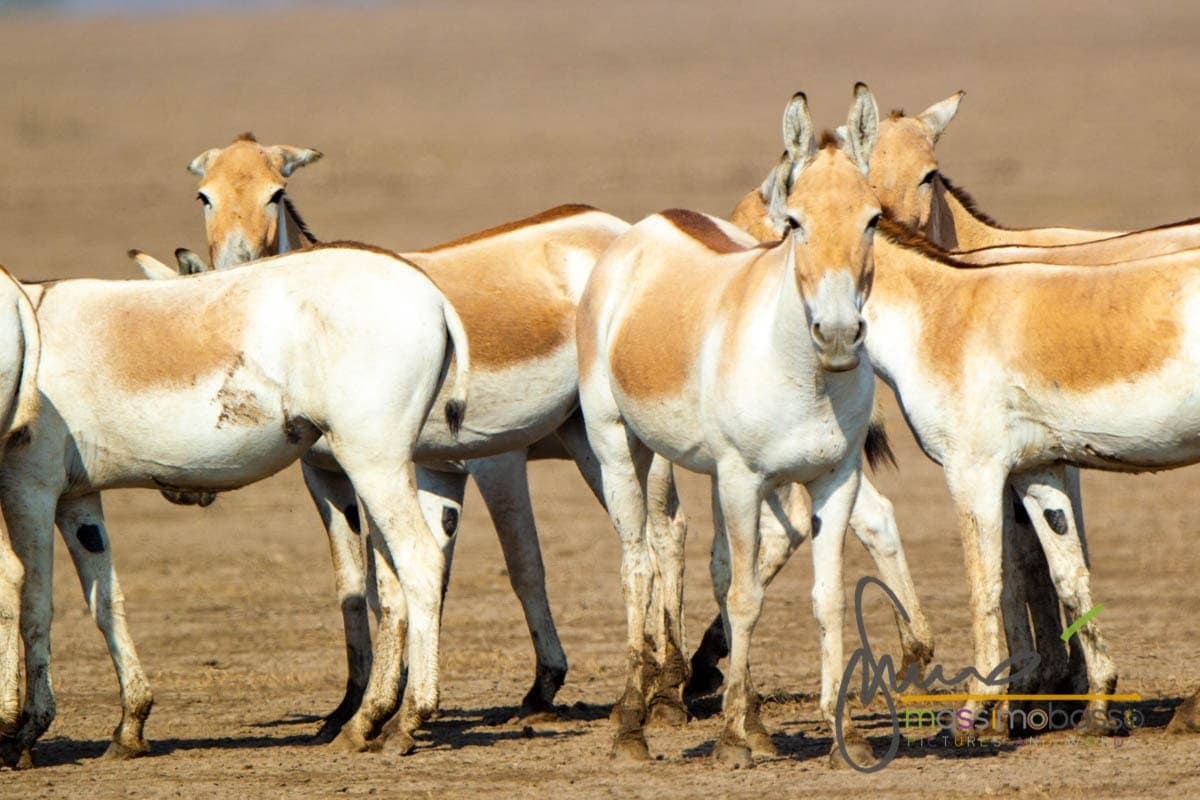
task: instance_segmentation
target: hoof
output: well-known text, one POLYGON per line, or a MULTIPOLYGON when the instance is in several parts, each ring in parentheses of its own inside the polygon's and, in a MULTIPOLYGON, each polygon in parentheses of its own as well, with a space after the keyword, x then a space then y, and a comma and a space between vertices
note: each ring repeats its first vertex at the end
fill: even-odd
MULTIPOLYGON (((846 752, 857 767, 869 767, 877 764, 878 760, 869 744, 863 739, 851 739, 844 742, 846 752)), ((835 744, 829 756, 829 766, 834 769, 851 769, 852 765, 846 761, 839 747, 835 744)))
POLYGON ((132 745, 128 745, 114 739, 110 744, 102 756, 100 760, 109 761, 116 761, 127 760, 143 756, 149 753, 149 745, 143 740, 132 745))
POLYGON ((395 734, 389 737, 382 743, 381 750, 383 753, 405 756, 410 755, 416 748, 416 743, 413 737, 409 733, 402 731, 397 731, 395 734))
POLYGON ((346 727, 334 738, 329 742, 328 747, 332 750, 340 752, 357 753, 371 752, 372 748, 372 743, 367 741, 351 729, 346 727))
POLYGON ((684 690, 684 696, 686 700, 692 700, 710 696, 719 692, 724 684, 724 676, 721 670, 714 666, 697 667, 694 663, 692 675, 684 690))
POLYGON ((639 733, 619 734, 614 742, 611 755, 614 760, 622 762, 642 762, 651 760, 647 743, 643 735, 639 733))
POLYGON ((717 743, 712 752, 712 759, 722 766, 732 769, 747 769, 754 766, 751 750, 744 745, 721 740, 717 743))
POLYGON ((747 743, 753 757, 766 759, 778 757, 778 751, 771 737, 764 731, 752 731, 747 734, 747 743))
POLYGON ((651 724, 663 727, 685 727, 688 721, 688 713, 686 708, 671 698, 655 698, 651 703, 648 718, 651 724))
POLYGON ((7 741, 0 741, 0 768, 7 767, 16 770, 32 769, 34 765, 30 745, 19 745, 13 740, 7 741))

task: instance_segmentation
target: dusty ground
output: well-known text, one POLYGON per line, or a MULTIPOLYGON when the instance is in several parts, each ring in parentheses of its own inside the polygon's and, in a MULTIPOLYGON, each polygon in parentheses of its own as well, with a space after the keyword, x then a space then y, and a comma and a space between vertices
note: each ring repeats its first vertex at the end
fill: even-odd
MULTIPOLYGON (((868 80, 883 103, 916 110, 963 87, 968 99, 941 146, 944 169, 1005 223, 1138 227, 1193 215, 1200 206, 1196 55, 1200 10, 1189 4, 962 4, 940 0, 920 4, 712 4, 409 3, 398 9, 180 16, 136 20, 3 17, 0 24, 0 258, 21 277, 133 275, 122 253, 133 245, 159 253, 203 243, 193 181, 182 168, 193 155, 250 127, 264 139, 319 147, 328 158, 296 176, 291 192, 319 235, 413 248, 567 201, 587 201, 630 218, 676 204, 721 213, 762 177, 779 149, 778 116, 792 90, 806 88, 820 122, 841 122, 854 79, 868 80)), ((816 721, 817 639, 808 601, 811 568, 803 551, 770 591, 754 654, 759 685, 786 698, 766 711, 784 757, 748 772, 721 772, 703 758, 719 727, 714 717, 650 736, 659 763, 617 770, 608 759, 607 705, 620 689, 622 634, 616 542, 607 520, 567 465, 536 466, 534 490, 557 618, 573 669, 560 697, 572 720, 529 730, 487 722, 521 697, 531 675, 531 649, 478 496, 469 497, 445 618, 443 715, 411 757, 339 755, 304 746, 318 716, 336 704, 345 674, 324 536, 294 469, 201 511, 173 508, 151 492, 111 492, 107 505, 131 620, 158 701, 148 727, 154 756, 128 764, 96 763, 119 712, 114 676, 62 550, 56 582, 55 674, 60 716, 36 753, 41 769, 0 775, 2 797, 437 795, 693 795, 980 794, 1069 797, 1197 795, 1198 741, 1163 734, 1163 711, 1199 682, 1195 611, 1200 605, 1195 469, 1146 478, 1086 476, 1095 593, 1125 690, 1145 693, 1150 725, 1128 738, 1086 745, 1060 739, 997 751, 908 750, 884 772, 868 777, 826 768, 829 735, 816 721)), ((894 501, 919 590, 936 627, 939 661, 953 668, 968 659, 966 592, 953 520, 939 471, 918 452, 892 409, 903 470, 877 479, 894 501)), ((687 476, 684 497, 693 520, 687 587, 693 640, 713 608, 705 564, 710 532, 705 483, 687 476)), ((870 570, 863 550, 851 543, 848 579, 870 570)), ((868 621, 882 635, 889 627, 876 608, 868 621)))

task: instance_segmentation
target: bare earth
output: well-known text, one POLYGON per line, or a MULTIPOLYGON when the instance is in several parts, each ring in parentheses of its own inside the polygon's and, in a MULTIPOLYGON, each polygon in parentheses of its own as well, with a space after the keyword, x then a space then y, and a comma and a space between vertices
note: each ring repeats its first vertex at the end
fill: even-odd
MULTIPOLYGON (((883 103, 918 110, 962 87, 969 95, 940 148, 944 170, 1008 225, 1064 224, 1132 228, 1193 216, 1200 206, 1196 49, 1200 7, 1183 3, 858 4, 740 3, 538 3, 411 3, 395 9, 93 19, 3 17, 0 28, 0 259, 21 277, 134 275, 123 251, 136 246, 163 255, 204 241, 187 160, 249 128, 264 140, 319 147, 328 158, 295 176, 291 193, 319 236, 414 248, 570 201, 586 201, 631 219, 673 205, 724 214, 765 173, 779 150, 779 113, 791 92, 804 87, 822 124, 842 121, 854 79, 867 80, 883 103)), ((606 715, 622 684, 618 546, 607 519, 568 464, 537 464, 532 474, 554 605, 572 670, 560 695, 567 721, 531 727, 493 723, 513 707, 532 678, 532 650, 479 496, 470 494, 445 615, 442 717, 430 726, 415 756, 346 756, 305 744, 340 696, 345 671, 326 543, 295 468, 202 510, 174 508, 149 491, 109 493, 109 518, 133 630, 158 700, 148 727, 153 756, 131 763, 97 763, 120 711, 114 675, 61 548, 56 582, 55 675, 59 718, 36 752, 36 771, 0 774, 0 797, 476 796, 646 795, 660 797, 839 795, 1197 796, 1200 741, 1162 732, 1170 707, 1197 686, 1200 549, 1189 543, 1200 525, 1195 468, 1149 477, 1088 474, 1085 483, 1096 596, 1124 690, 1144 693, 1148 725, 1127 738, 1075 742, 1064 736, 1001 749, 906 748, 888 769, 870 777, 828 768, 829 733, 819 724, 817 636, 808 598, 812 566, 803 550, 771 589, 753 653, 758 685, 779 698, 765 712, 783 756, 748 772, 723 772, 705 758, 720 725, 712 713, 681 730, 652 731, 653 764, 617 769, 607 757, 611 728, 606 715)), ((893 404, 890 419, 903 470, 877 476, 895 506, 919 589, 936 630, 939 661, 951 671, 969 659, 967 598, 957 534, 940 471, 917 450, 893 404)), ((682 477, 692 534, 688 546, 689 630, 694 641, 713 608, 706 564, 711 531, 705 479, 682 477)), ((848 544, 848 582, 872 569, 861 546, 848 544)), ((895 648, 889 620, 873 605, 867 621, 879 640, 895 648)))

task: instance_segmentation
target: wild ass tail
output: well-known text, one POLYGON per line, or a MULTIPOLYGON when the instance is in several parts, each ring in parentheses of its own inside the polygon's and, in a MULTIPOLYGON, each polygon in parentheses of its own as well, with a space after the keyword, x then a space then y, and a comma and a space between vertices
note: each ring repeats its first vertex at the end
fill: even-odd
POLYGON ((39 329, 34 308, 24 291, 17 287, 17 308, 23 343, 23 355, 18 377, 15 402, 9 410, 8 418, 0 434, 0 439, 12 445, 27 443, 39 410, 40 395, 37 384, 37 378, 41 346, 39 329))
POLYGON ((453 352, 455 363, 454 383, 450 398, 445 405, 446 420, 451 432, 457 436, 462 424, 466 409, 470 360, 468 340, 460 318, 448 300, 443 300, 443 310, 446 327, 453 346, 453 352))
POLYGON ((864 450, 867 461, 873 471, 877 471, 887 464, 896 469, 897 460, 889 439, 882 409, 876 396, 869 425, 864 450))

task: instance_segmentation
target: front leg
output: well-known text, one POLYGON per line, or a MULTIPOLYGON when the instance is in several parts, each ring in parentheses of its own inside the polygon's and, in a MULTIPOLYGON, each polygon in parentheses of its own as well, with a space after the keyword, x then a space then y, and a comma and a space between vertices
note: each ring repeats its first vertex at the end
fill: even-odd
MULTIPOLYGON (((812 498, 813 611, 821 634, 821 711, 832 732, 842 729, 841 739, 853 761, 861 767, 875 763, 874 755, 864 736, 853 724, 852 719, 838 720, 837 700, 845 667, 843 648, 845 601, 843 581, 843 551, 845 535, 861 479, 861 463, 858 455, 834 472, 821 477, 807 485, 812 498)), ((829 757, 832 764, 841 764, 839 749, 836 740, 829 757)))

